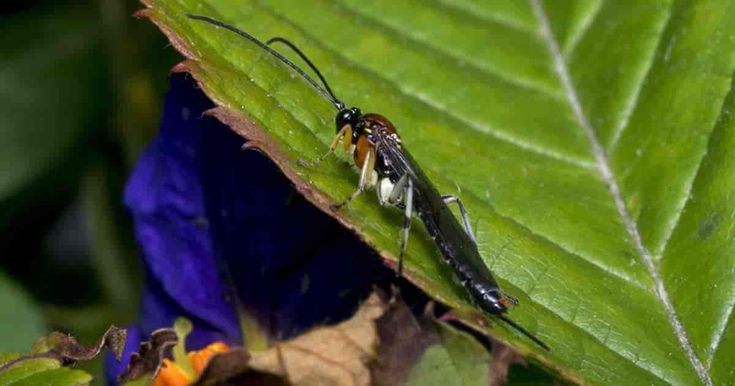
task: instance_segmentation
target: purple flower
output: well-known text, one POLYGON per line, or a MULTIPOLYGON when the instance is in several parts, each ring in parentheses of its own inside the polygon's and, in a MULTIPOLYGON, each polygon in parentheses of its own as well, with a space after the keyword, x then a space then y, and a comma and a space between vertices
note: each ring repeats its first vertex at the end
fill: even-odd
MULTIPOLYGON (((138 341, 158 328, 171 326, 176 317, 185 316, 194 322, 195 329, 186 342, 189 349, 198 349, 216 339, 239 345, 242 341, 234 298, 274 336, 284 338, 293 336, 314 325, 346 318, 369 292, 375 279, 392 275, 373 252, 331 218, 311 205, 295 191, 290 183, 266 157, 256 151, 240 149, 244 140, 213 118, 202 115, 213 106, 187 75, 173 75, 159 134, 138 162, 129 180, 125 193, 125 202, 133 218, 147 273, 147 278, 139 323, 132 328, 126 354, 137 348, 138 341)), ((125 364, 117 365, 111 361, 108 367, 109 380, 113 378, 125 364)))

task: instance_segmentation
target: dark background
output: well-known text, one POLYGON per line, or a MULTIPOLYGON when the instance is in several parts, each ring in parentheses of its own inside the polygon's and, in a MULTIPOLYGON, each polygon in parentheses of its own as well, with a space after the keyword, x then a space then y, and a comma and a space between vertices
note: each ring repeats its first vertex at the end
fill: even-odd
MULTIPOLYGON (((168 70, 180 57, 151 23, 130 16, 142 6, 136 1, 101 0, 66 2, 42 1, 0 2, 0 166, 0 273, 14 290, 27 292, 45 328, 71 333, 90 343, 110 324, 125 325, 136 319, 142 280, 139 258, 130 220, 122 206, 123 187, 134 163, 156 131, 169 79, 168 70)), ((26 350, 34 338, 21 336, 12 342, 0 339, 0 351, 26 350)), ((11 324, 12 315, 1 315, 0 320, 11 324)), ((0 325, 7 333, 20 326, 0 325)), ((89 369, 100 368, 97 362, 82 366, 89 369)))

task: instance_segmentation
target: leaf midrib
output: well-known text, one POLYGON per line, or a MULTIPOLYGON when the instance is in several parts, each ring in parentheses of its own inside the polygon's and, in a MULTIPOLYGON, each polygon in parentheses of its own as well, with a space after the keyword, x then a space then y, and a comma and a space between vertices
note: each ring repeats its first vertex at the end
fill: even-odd
MULTIPOLYGON (((558 77, 562 83, 570 106, 578 123, 589 139, 591 150, 595 157, 601 177, 607 186, 616 207, 629 235, 633 239, 636 250, 640 259, 646 267, 649 275, 655 286, 656 294, 667 315, 670 324, 679 341, 681 347, 699 378, 706 385, 713 385, 711 376, 695 352, 684 328, 668 295, 665 284, 655 263, 649 251, 643 244, 637 225, 630 215, 625 205, 621 192, 609 163, 606 152, 598 138, 595 130, 590 123, 583 110, 575 88, 569 74, 569 70, 549 25, 548 18, 539 0, 531 0, 532 6, 539 22, 540 27, 554 62, 558 77)), ((630 111, 634 110, 637 98, 630 107, 630 111)), ((700 165, 703 157, 699 161, 700 165)), ((623 126, 620 131, 624 130, 623 126)))

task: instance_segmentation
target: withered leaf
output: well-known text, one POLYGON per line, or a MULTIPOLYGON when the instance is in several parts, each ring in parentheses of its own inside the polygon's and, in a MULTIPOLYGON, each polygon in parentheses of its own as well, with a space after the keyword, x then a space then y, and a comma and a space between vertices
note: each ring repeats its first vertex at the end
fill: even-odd
POLYGON ((249 370, 249 363, 250 355, 243 349, 235 348, 229 351, 215 355, 211 358, 206 367, 194 385, 197 386, 212 386, 226 384, 232 379, 243 374, 249 370))
POLYGON ((47 358, 59 361, 63 365, 70 365, 80 361, 90 360, 97 356, 104 347, 110 349, 118 360, 120 359, 123 351, 127 334, 126 330, 114 326, 110 326, 100 339, 95 344, 87 346, 81 343, 73 336, 55 331, 44 337, 39 338, 33 346, 31 350, 30 354, 21 356, 0 366, 0 372, 12 367, 21 362, 34 359, 43 358, 47 358))
MULTIPOLYGON (((397 294, 388 302, 381 293, 374 293, 363 304, 351 319, 334 326, 316 328, 296 338, 276 344, 268 350, 248 353, 238 350, 216 355, 199 378, 196 386, 225 385, 292 385, 296 386, 335 385, 367 386, 396 385, 432 379, 451 379, 454 384, 487 385, 490 368, 489 356, 485 348, 471 336, 437 320, 429 309, 421 318, 416 319, 397 294), (416 370, 421 372, 427 369, 432 370, 430 376, 416 376, 416 370)), ((498 363, 510 364, 501 358, 498 363)))
POLYGON ((378 342, 376 320, 386 312, 387 304, 379 293, 373 293, 360 307, 357 312, 351 319, 334 326, 317 328, 305 334, 288 341, 277 344, 267 351, 251 353, 250 368, 282 376, 291 384, 297 386, 322 386, 337 385, 366 386, 372 383, 368 364, 376 357, 378 342))
POLYGON ((369 363, 375 359, 378 342, 376 322, 385 312, 388 306, 382 294, 373 293, 361 306, 351 319, 333 326, 319 327, 293 339, 278 343, 266 350, 248 353, 241 352, 218 354, 212 359, 196 383, 200 386, 220 384, 275 385, 311 386, 371 386, 369 363))
POLYGON ((417 319, 399 298, 391 302, 391 307, 378 322, 378 329, 380 336, 380 345, 377 359, 372 367, 373 384, 377 386, 402 384, 419 385, 427 384, 456 385, 478 385, 487 386, 491 370, 490 365, 490 357, 485 347, 472 336, 435 317, 431 302, 427 307, 423 315, 417 319))
POLYGON ((500 386, 506 384, 510 366, 514 364, 520 364, 527 367, 527 363, 524 358, 509 346, 505 345, 501 342, 493 340, 493 348, 491 354, 490 379, 490 386, 500 386))
POLYGON ((149 376, 152 380, 158 372, 167 350, 171 348, 177 344, 178 340, 177 333, 172 329, 167 328, 154 331, 151 335, 149 341, 141 342, 137 353, 132 353, 128 367, 118 376, 118 383, 122 384, 137 379, 144 376, 149 376))
POLYGON ((376 359, 371 365, 371 370, 374 386, 404 384, 412 367, 418 362, 426 348, 438 342, 439 337, 433 328, 427 330, 401 299, 397 292, 390 301, 388 310, 377 321, 377 329, 380 343, 376 359))

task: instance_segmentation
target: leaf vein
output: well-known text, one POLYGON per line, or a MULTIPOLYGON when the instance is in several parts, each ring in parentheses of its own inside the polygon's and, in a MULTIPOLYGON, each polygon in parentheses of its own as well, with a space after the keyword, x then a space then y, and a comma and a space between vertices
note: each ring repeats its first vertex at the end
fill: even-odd
MULTIPOLYGON (((569 250, 545 236, 535 231, 520 221, 512 217, 500 213, 496 213, 501 217, 514 224, 527 232, 531 235, 559 249, 565 253, 583 262, 625 282, 626 283, 646 291, 650 290, 646 286, 632 278, 622 273, 617 272, 613 268, 600 264, 596 261, 588 259, 569 250)), ((275 87, 268 90, 259 85, 248 75, 247 79, 253 86, 262 90, 266 93, 268 98, 278 104, 280 102, 273 96, 278 94, 278 88, 285 83, 279 82, 273 85, 275 87)), ((296 116, 295 116, 289 109, 284 109, 284 112, 313 135, 319 140, 318 136, 309 130, 307 124, 296 116)), ((478 201, 482 201, 482 197, 470 189, 466 192, 478 201)), ((458 185, 456 181, 448 178, 444 178, 451 184, 458 185)), ((231 64, 233 70, 238 71, 238 67, 231 64)), ((549 310, 563 320, 562 316, 549 310)))
POLYGON ((537 31, 524 24, 516 22, 514 20, 493 14, 482 14, 474 12, 459 4, 451 4, 444 0, 430 0, 434 3, 447 9, 457 10, 456 11, 461 12, 469 17, 488 23, 500 24, 514 30, 531 35, 540 39, 540 36, 537 31))
POLYGON ((567 45, 564 49, 564 56, 569 57, 575 50, 578 44, 589 30, 598 16, 600 15, 603 7, 604 0, 602 0, 597 2, 597 6, 590 12, 586 16, 581 28, 574 32, 576 33, 570 37, 567 45))
POLYGON ((664 284, 663 280, 649 252, 643 244, 637 226, 626 209, 619 187, 610 167, 605 150, 598 139, 594 129, 591 125, 583 111, 565 62, 549 24, 549 20, 539 0, 532 0, 533 9, 541 25, 542 32, 547 42, 548 48, 551 53, 557 73, 565 89, 570 106, 589 140, 591 148, 597 162, 599 171, 608 188, 629 235, 633 240, 640 257, 655 285, 656 293, 665 310, 666 314, 683 350, 701 381, 706 385, 711 386, 713 382, 709 373, 694 351, 684 328, 677 315, 664 284))
MULTIPOLYGON (((638 368, 655 377, 667 380, 661 374, 656 372, 656 368, 637 364, 630 358, 623 353, 615 350, 608 346, 599 338, 590 331, 586 329, 576 325, 557 312, 543 304, 533 300, 534 304, 550 313, 563 323, 567 324, 581 331, 593 341, 601 345, 607 350, 624 359, 630 361, 638 368)), ((592 266, 597 267, 629 284, 640 287, 638 283, 631 278, 627 278, 607 269, 603 266, 599 266, 584 258, 565 249, 542 235, 538 234, 515 219, 499 214, 501 216, 508 219, 530 233, 561 249, 563 251, 571 255, 592 266)), ((304 122, 287 109, 283 111, 296 122, 309 131, 304 122)), ((276 103, 280 102, 273 96, 278 94, 277 87, 286 83, 276 83, 276 89, 270 89, 271 95, 266 96, 276 103)), ((259 85, 248 75, 247 79, 254 86, 268 93, 268 90, 259 85)), ((233 70, 239 71, 239 68, 228 62, 233 70)), ((480 198, 474 192, 470 191, 470 195, 480 198)), ((373 228, 375 231, 380 232, 381 228, 373 228)), ((581 361, 587 361, 583 354, 581 361)))
MULTIPOLYGON (((663 254, 670 240, 680 223, 681 219, 689 204, 693 202, 693 197, 691 194, 694 185, 702 170, 702 166, 708 156, 711 144, 711 141, 706 148, 690 180, 685 183, 687 187, 684 191, 690 193, 683 196, 683 200, 675 212, 667 232, 659 249, 659 254, 663 254)), ((715 329, 705 361, 706 368, 709 369, 712 361, 719 346, 719 342, 724 334, 735 307, 735 301, 727 306, 715 329)), ((710 132, 709 141, 713 139, 715 130, 722 120, 727 118, 728 113, 726 105, 731 96, 735 90, 733 82, 735 76, 731 78, 730 87, 726 95, 720 108, 720 113, 714 124, 714 129, 710 132)))
MULTIPOLYGON (((649 59, 643 69, 643 75, 637 83, 637 88, 630 97, 622 113, 622 117, 613 131, 613 134, 607 147, 610 152, 614 151, 620 139, 627 128, 630 120, 638 104, 638 99, 645 83, 651 73, 656 56, 656 52, 659 50, 662 40, 663 34, 659 34, 659 40, 654 48, 651 52, 649 59)), ((666 15, 666 19, 662 25, 660 31, 665 31, 672 18, 671 7, 666 15)))
POLYGON ((735 309, 735 301, 733 301, 728 307, 721 321, 717 327, 717 331, 714 336, 709 348, 709 352, 705 363, 708 370, 710 369, 713 361, 720 346, 719 343, 724 335, 729 323, 729 321, 733 314, 733 310, 735 309))
MULTIPOLYGON (((534 236, 558 248, 562 251, 582 261, 630 284, 638 288, 648 291, 647 287, 633 278, 610 267, 601 264, 597 261, 583 257, 566 248, 562 245, 550 239, 546 236, 537 232, 529 227, 519 220, 498 212, 498 215, 510 221, 534 236)), ((278 101, 272 96, 278 94, 277 88, 281 83, 277 83, 275 88, 267 90, 258 85, 248 76, 248 80, 255 86, 268 93, 268 97, 278 104, 278 101)), ((285 112, 293 119, 305 128, 309 128, 307 124, 296 116, 286 108, 285 112)), ((467 192, 479 201, 483 201, 480 195, 470 189, 467 192)), ((449 178, 446 178, 449 183, 459 186, 458 182, 449 178)), ((321 141, 318 136, 309 130, 315 138, 321 141)), ((232 65, 232 69, 237 70, 237 66, 232 65)), ((278 14, 274 11, 277 17, 283 17, 278 14)), ((297 25, 293 28, 299 28, 297 25)), ((285 21, 290 23, 288 20, 285 21)))
POLYGON ((550 97, 556 100, 563 100, 564 97, 562 93, 556 91, 552 88, 544 86, 519 74, 510 74, 496 68, 492 64, 484 63, 479 64, 470 56, 463 56, 445 48, 445 46, 435 44, 431 39, 426 39, 419 35, 415 34, 413 29, 408 29, 393 25, 382 19, 376 18, 366 12, 362 11, 360 7, 355 8, 343 3, 331 0, 335 5, 339 6, 359 19, 377 26, 395 36, 402 36, 414 46, 418 46, 447 58, 467 64, 469 68, 473 69, 485 76, 496 77, 519 88, 542 94, 550 97))
MULTIPOLYGON (((580 260, 585 263, 597 268, 601 270, 605 273, 615 277, 642 290, 649 291, 650 289, 642 283, 639 282, 633 278, 608 266, 602 264, 595 260, 586 258, 566 248, 566 247, 544 235, 539 233, 519 220, 505 214, 496 211, 497 215, 519 227, 527 232, 532 236, 537 238, 557 248, 570 256, 580 260)), ((466 192, 475 199, 481 202, 483 201, 481 197, 471 189, 467 189, 466 192)), ((456 184, 456 181, 448 179, 452 183, 456 184)))
MULTIPOLYGON (((662 254, 677 227, 686 208, 692 200, 691 192, 694 184, 701 171, 702 165, 707 157, 711 145, 709 142, 698 163, 696 168, 689 180, 685 183, 686 189, 683 190, 688 194, 683 195, 681 202, 674 211, 674 216, 668 225, 666 235, 665 235, 661 244, 658 249, 657 253, 662 254)), ((723 100, 719 110, 718 118, 713 122, 713 129, 710 133, 708 139, 711 140, 719 122, 727 115, 726 105, 728 98, 723 98, 723 100)), ((731 76, 730 88, 725 95, 730 95, 734 90, 731 76)))
POLYGON ((419 93, 413 92, 404 88, 397 82, 379 74, 367 66, 358 61, 353 61, 343 53, 326 46, 307 31, 287 17, 269 6, 263 5, 272 14, 299 31, 303 37, 311 41, 316 45, 329 52, 332 57, 339 58, 374 79, 379 79, 387 85, 396 90, 408 99, 419 102, 444 116, 448 117, 475 131, 492 137, 526 151, 569 164, 575 165, 584 169, 594 169, 594 163, 581 159, 573 157, 539 146, 532 144, 496 129, 459 115, 451 109, 419 93))

